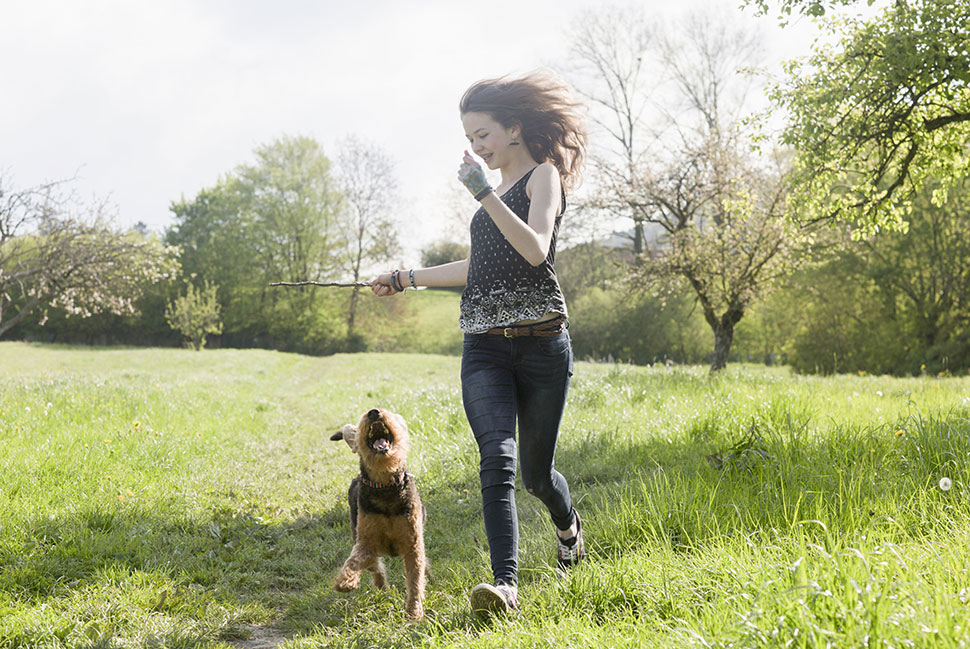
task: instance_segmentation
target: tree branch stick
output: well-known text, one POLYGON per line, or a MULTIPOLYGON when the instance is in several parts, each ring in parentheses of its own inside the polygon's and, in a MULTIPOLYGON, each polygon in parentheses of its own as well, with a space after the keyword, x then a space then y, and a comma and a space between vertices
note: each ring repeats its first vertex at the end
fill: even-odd
POLYGON ((270 283, 269 286, 310 286, 333 287, 369 287, 372 285, 368 282, 348 282, 346 283, 336 282, 299 281, 301 282, 278 282, 270 283))

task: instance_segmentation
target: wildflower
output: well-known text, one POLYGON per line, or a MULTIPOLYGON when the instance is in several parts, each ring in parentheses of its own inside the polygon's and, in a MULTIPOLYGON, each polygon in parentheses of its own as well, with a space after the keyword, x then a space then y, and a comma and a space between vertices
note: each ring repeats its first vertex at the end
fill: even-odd
POLYGON ((896 436, 899 437, 900 437, 904 435, 904 431, 901 429, 900 429, 896 431, 896 436))
POLYGON ((883 392, 881 390, 877 390, 876 393, 876 395, 881 397, 883 396, 883 392))
POLYGON ((866 371, 864 370, 858 370, 858 374, 860 377, 866 375, 866 371))
POLYGON ((942 477, 939 482, 939 488, 943 491, 947 491, 951 489, 952 484, 950 479, 946 477, 942 477))
POLYGON ((140 425, 140 421, 136 420, 133 423, 134 428, 137 429, 138 429, 140 425))

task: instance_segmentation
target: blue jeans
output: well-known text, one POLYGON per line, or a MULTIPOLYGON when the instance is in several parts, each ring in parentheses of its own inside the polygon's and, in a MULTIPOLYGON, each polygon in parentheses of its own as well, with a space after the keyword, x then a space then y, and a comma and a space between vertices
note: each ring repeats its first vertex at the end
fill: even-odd
POLYGON ((557 529, 568 529, 572 523, 572 505, 566 480, 553 467, 559 429, 573 366, 573 355, 568 330, 556 336, 507 338, 492 334, 464 334, 461 374, 463 401, 467 417, 480 450, 480 475, 484 520, 494 579, 511 584, 517 584, 518 526, 514 493, 516 474, 516 423, 518 423, 518 449, 524 486, 545 504, 557 529))

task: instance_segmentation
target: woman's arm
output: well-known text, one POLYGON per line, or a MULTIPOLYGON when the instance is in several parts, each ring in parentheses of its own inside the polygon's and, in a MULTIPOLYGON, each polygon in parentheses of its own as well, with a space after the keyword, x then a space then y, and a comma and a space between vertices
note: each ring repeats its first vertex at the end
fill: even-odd
MULTIPOLYGON (((533 266, 539 266, 544 262, 548 254, 556 219, 561 205, 561 180, 557 169, 550 163, 542 163, 534 171, 527 184, 527 193, 531 200, 527 223, 519 218, 499 197, 494 191, 482 198, 481 203, 500 231, 516 251, 533 266)), ((478 166, 476 162, 466 153, 464 164, 478 166)))
MULTIPOLYGON (((437 287, 464 286, 467 280, 468 259, 466 259, 427 268, 413 269, 414 286, 433 286, 437 287)), ((379 296, 385 296, 394 294, 398 292, 391 284, 391 272, 380 275, 371 282, 372 291, 379 296)), ((401 270, 399 280, 403 288, 411 287, 410 276, 410 270, 401 270)))

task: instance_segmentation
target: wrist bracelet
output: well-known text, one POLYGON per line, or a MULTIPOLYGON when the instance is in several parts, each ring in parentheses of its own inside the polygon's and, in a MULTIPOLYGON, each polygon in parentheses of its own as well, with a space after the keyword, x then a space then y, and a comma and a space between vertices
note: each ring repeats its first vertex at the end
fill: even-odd
POLYGON ((401 271, 397 269, 391 272, 391 288, 397 292, 403 292, 404 290, 403 286, 400 284, 400 280, 399 276, 401 271))
POLYGON ((414 276, 414 269, 410 269, 409 274, 409 280, 412 288, 416 289, 417 288, 415 283, 414 276))
POLYGON ((480 201, 490 193, 493 192, 493 188, 490 185, 486 184, 485 188, 478 192, 474 197, 476 201, 480 201))

